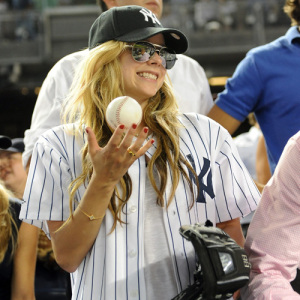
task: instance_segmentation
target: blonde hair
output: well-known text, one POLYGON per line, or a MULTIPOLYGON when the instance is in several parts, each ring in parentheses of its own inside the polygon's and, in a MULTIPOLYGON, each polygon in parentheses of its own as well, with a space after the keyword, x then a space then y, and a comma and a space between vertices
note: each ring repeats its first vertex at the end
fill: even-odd
POLYGON ((286 0, 285 4, 283 8, 284 12, 288 15, 291 20, 291 25, 294 26, 300 26, 300 4, 299 0, 286 0))
POLYGON ((0 263, 2 263, 8 248, 10 242, 12 246, 11 258, 12 258, 16 248, 17 243, 17 239, 18 229, 16 224, 12 216, 12 213, 10 209, 9 198, 13 196, 4 186, 0 181, 0 239, 0 263))
MULTIPOLYGON (((95 133, 100 147, 104 147, 110 139, 112 132, 105 121, 105 112, 108 105, 114 98, 124 95, 124 88, 119 57, 127 48, 125 42, 109 41, 91 50, 77 71, 64 110, 64 120, 68 123, 77 122, 80 129, 86 126, 91 127, 95 133)), ((193 184, 186 171, 185 167, 193 173, 197 183, 197 177, 193 169, 180 153, 179 144, 179 130, 182 126, 178 119, 178 107, 168 78, 166 78, 160 90, 152 97, 148 101, 143 113, 145 123, 153 134, 157 143, 157 148, 148 165, 150 181, 157 195, 157 202, 160 206, 164 206, 164 194, 166 187, 169 167, 173 183, 171 192, 167 203, 167 207, 173 198, 181 176, 187 180, 193 198, 190 207, 194 204, 193 184), (156 184, 153 173, 154 165, 158 172, 160 180, 160 186, 156 184)), ((121 215, 122 209, 131 195, 132 183, 127 172, 121 180, 122 192, 115 189, 109 205, 109 209, 113 215, 115 221, 112 231, 115 227, 118 220, 122 224, 121 215)), ((72 212, 76 191, 85 181, 90 179, 93 171, 91 162, 88 157, 88 148, 86 143, 82 150, 82 158, 83 172, 71 184, 69 188, 70 194, 70 211, 72 212)))

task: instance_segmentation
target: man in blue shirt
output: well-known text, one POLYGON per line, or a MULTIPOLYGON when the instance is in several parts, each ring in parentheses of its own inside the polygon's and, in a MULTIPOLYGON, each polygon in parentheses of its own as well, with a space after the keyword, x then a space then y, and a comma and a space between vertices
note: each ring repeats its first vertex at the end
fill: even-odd
POLYGON ((232 78, 228 80, 224 91, 219 94, 214 106, 209 113, 208 116, 217 121, 227 129, 232 134, 249 114, 250 112, 254 112, 257 120, 264 135, 267 147, 268 155, 271 171, 273 172, 285 145, 289 138, 300 130, 300 93, 299 93, 300 81, 300 0, 286 0, 284 10, 291 20, 291 27, 285 35, 270 43, 253 49, 247 53, 246 57, 242 60, 235 71, 232 78))

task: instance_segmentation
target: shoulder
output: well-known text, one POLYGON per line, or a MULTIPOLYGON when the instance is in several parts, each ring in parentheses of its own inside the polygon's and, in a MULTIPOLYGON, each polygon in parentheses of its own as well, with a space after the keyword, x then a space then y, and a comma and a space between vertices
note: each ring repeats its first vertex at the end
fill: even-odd
POLYGON ((182 54, 177 54, 177 62, 189 64, 196 66, 200 66, 198 62, 192 58, 186 55, 182 54))
POLYGON ((204 125, 216 128, 220 128, 222 131, 226 132, 228 131, 219 124, 219 123, 208 117, 204 115, 196 113, 183 113, 185 114, 180 114, 178 117, 180 121, 185 127, 188 126, 192 126, 194 125, 198 127, 204 126, 204 125))
MULTIPOLYGON (((297 153, 298 152, 300 151, 300 129, 296 134, 291 137, 288 141, 285 148, 287 149, 291 148, 289 149, 293 148, 297 149, 297 153)), ((288 150, 284 151, 287 152, 288 152, 288 150)))
POLYGON ((205 82, 208 84, 206 75, 204 70, 197 61, 185 55, 179 54, 181 55, 177 55, 177 60, 174 67, 170 70, 168 70, 168 75, 170 76, 172 83, 173 81, 174 86, 183 84, 183 82, 188 84, 191 85, 197 86, 197 90, 203 86, 202 83, 205 82))
POLYGON ((62 138, 64 140, 73 139, 73 136, 77 136, 78 135, 83 134, 83 130, 79 128, 78 124, 74 123, 67 123, 69 124, 65 124, 59 125, 45 131, 39 139, 39 141, 43 140, 54 141, 54 140, 62 138))
POLYGON ((78 51, 65 56, 66 57, 61 58, 55 65, 54 67, 59 67, 65 64, 77 64, 82 58, 86 56, 86 54, 88 51, 88 49, 83 49, 85 50, 78 51))
POLYGON ((88 48, 84 50, 72 53, 66 56, 61 59, 53 66, 48 75, 49 76, 57 76, 57 73, 72 73, 72 77, 73 77, 73 73, 76 67, 79 63, 85 56, 88 51, 88 48))
POLYGON ((180 55, 177 55, 177 59, 174 69, 176 66, 176 69, 180 68, 184 70, 194 70, 199 71, 199 70, 203 71, 203 69, 202 67, 197 61, 190 57, 182 54, 178 54, 180 55))
POLYGON ((282 36, 264 45, 259 46, 252 49, 247 53, 246 57, 261 58, 269 58, 270 56, 270 52, 274 53, 275 55, 277 52, 281 52, 287 42, 287 40, 286 36, 282 36))
POLYGON ((227 139, 232 139, 231 138, 227 130, 215 121, 204 115, 199 114, 195 113, 186 113, 179 116, 179 120, 183 126, 182 136, 189 135, 191 139, 194 136, 199 136, 201 140, 206 140, 210 141, 215 138, 219 143, 227 139))
POLYGON ((36 147, 41 150, 50 149, 53 151, 60 153, 64 157, 68 157, 68 153, 73 152, 79 151, 83 145, 85 141, 85 137, 84 130, 80 129, 77 124, 73 123, 68 124, 60 125, 48 130, 41 135, 36 144, 36 147))

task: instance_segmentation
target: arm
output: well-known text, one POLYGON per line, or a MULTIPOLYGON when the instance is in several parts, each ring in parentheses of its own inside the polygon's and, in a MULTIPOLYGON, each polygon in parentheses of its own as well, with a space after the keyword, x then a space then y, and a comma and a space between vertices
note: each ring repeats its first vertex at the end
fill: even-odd
POLYGON ((231 135, 237 130, 241 123, 240 121, 231 116, 220 108, 215 104, 214 105, 210 111, 207 116, 212 119, 219 123, 221 125, 226 129, 228 130, 228 131, 231 135))
MULTIPOLYGON (((224 231, 242 247, 244 247, 245 240, 240 223, 240 218, 236 218, 236 219, 231 220, 224 222, 223 222, 216 224, 216 226, 224 231)), ((233 296, 233 299, 239 299, 240 295, 240 290, 239 290, 235 292, 233 296)))
POLYGON ((215 202, 217 214, 216 223, 218 227, 230 235, 242 248, 244 244, 244 239, 239 218, 246 216, 256 209, 261 196, 254 182, 242 161, 240 157, 235 143, 227 131, 226 131, 220 126, 219 143, 216 148, 217 154, 215 162, 214 177, 214 190, 215 202))
POLYGON ((136 133, 135 129, 131 128, 122 140, 124 130, 119 126, 108 143, 103 149, 99 147, 95 136, 91 129, 87 128, 89 153, 93 167, 93 174, 87 189, 80 202, 79 206, 75 210, 72 218, 63 223, 55 221, 48 221, 49 230, 51 237, 53 249, 57 263, 68 272, 74 272, 78 267, 92 246, 97 236, 115 187, 121 178, 127 171, 133 162, 146 153, 154 141, 150 140, 143 145, 147 135, 147 130, 142 130, 135 142, 131 145, 132 140, 136 133), (132 156, 126 151, 130 147, 137 156, 132 156), (95 216, 96 220, 90 220, 86 214, 95 216), (98 199, 101 194, 101 201, 98 199))
POLYGON ((236 131, 241 123, 250 113, 260 109, 263 104, 259 100, 261 94, 265 87, 261 75, 259 59, 257 59, 256 54, 248 53, 244 59, 239 63, 232 77, 227 80, 225 90, 218 95, 214 105, 207 116, 213 119, 227 129, 231 135, 236 131))
MULTIPOLYGON (((207 116, 217 122, 226 129, 227 129, 230 134, 232 135, 237 130, 241 123, 241 122, 236 119, 228 114, 220 108, 215 104, 214 105, 210 111, 207 116)), ((255 181, 255 183, 259 191, 262 192, 264 186, 261 182, 255 181)))
POLYGON ((216 226, 224 231, 233 239, 237 242, 237 244, 241 246, 242 247, 244 247, 245 240, 240 223, 240 218, 237 218, 235 219, 223 222, 216 224, 216 226))
POLYGON ((34 281, 35 277, 36 257, 38 237, 38 228, 28 224, 22 221, 18 235, 18 247, 14 256, 14 261, 12 283, 12 293, 11 300, 35 300, 35 294, 34 281))
POLYGON ((256 170, 257 178, 258 182, 264 185, 268 182, 272 175, 270 169, 268 160, 266 147, 263 134, 261 136, 258 141, 256 156, 256 170))

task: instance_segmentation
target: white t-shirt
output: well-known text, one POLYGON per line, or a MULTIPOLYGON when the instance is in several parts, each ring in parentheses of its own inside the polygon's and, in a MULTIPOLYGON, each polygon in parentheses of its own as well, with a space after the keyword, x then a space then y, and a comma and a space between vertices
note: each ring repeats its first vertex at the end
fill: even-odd
MULTIPOLYGON (((200 192, 193 207, 189 209, 191 202, 191 195, 186 180, 181 176, 173 199, 168 208, 164 207, 153 217, 152 221, 161 224, 163 233, 158 239, 165 238, 164 256, 170 253, 171 266, 167 261, 168 268, 172 270, 169 287, 174 288, 171 278, 175 278, 177 290, 170 291, 172 297, 194 282, 193 274, 196 266, 195 252, 191 242, 184 239, 179 233, 179 228, 183 225, 205 223, 208 219, 215 224, 244 216, 256 209, 261 195, 241 160, 230 134, 217 123, 202 115, 190 113, 182 116, 179 119, 183 126, 180 130, 179 146, 182 154, 192 165, 199 179, 200 192)), ((149 266, 145 263, 145 219, 149 216, 145 211, 149 195, 146 191, 147 168, 144 157, 139 157, 127 171, 132 180, 132 193, 123 210, 122 219, 126 224, 117 224, 116 229, 110 234, 113 223, 112 213, 107 211, 94 244, 76 271, 71 275, 72 289, 72 300, 106 300, 147 299, 146 286, 150 284, 155 288, 155 283, 150 279, 147 283, 145 276, 146 270, 149 266)), ((81 174, 81 149, 86 141, 85 132, 80 132, 76 138, 69 133, 77 129, 74 123, 60 126, 47 131, 40 137, 34 149, 21 209, 20 218, 41 228, 48 234, 47 220, 62 221, 69 217, 69 203, 68 186, 71 180, 81 174)), ((169 197, 173 179, 168 175, 165 196, 165 202, 169 197)), ((86 185, 82 185, 76 193, 79 203, 86 190, 86 185)), ((146 154, 150 159, 157 148, 156 141, 146 154)), ((165 300, 171 295, 162 295, 167 298, 158 298, 165 300)), ((147 231, 151 230, 148 222, 147 231)))
POLYGON ((237 148, 239 152, 241 158, 248 170, 253 179, 257 179, 256 176, 256 171, 255 167, 256 161, 256 157, 257 147, 259 139, 262 134, 261 130, 258 128, 254 126, 252 126, 250 130, 247 132, 241 134, 234 138, 234 141, 237 148))
MULTIPOLYGON (((62 109, 62 102, 67 95, 72 82, 76 67, 89 50, 88 49, 73 53, 63 58, 57 63, 53 67, 48 74, 42 86, 33 112, 30 129, 26 130, 24 139, 25 147, 23 154, 23 164, 26 166, 28 160, 31 155, 35 143, 43 132, 51 128, 61 124, 60 114, 62 109)), ((178 100, 179 107, 182 112, 194 112, 206 115, 210 110, 213 105, 213 101, 208 82, 203 68, 193 59, 183 55, 177 55, 178 60, 176 61, 175 65, 168 73, 172 81, 176 96, 178 100)))
MULTIPOLYGON (((145 254, 145 266, 146 264, 145 273, 146 291, 147 299, 152 299, 169 300, 173 298, 177 295, 177 288, 176 279, 174 275, 172 263, 172 258, 167 240, 167 234, 164 227, 163 214, 163 208, 156 203, 157 196, 153 187, 152 186, 148 176, 146 176, 145 193, 147 196, 145 199, 145 222, 144 226, 145 254)), ((156 174, 156 182, 158 182, 157 173, 153 173, 156 174)))

